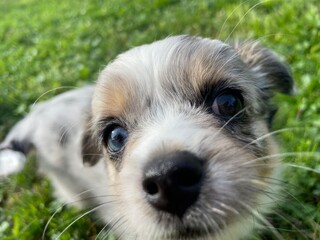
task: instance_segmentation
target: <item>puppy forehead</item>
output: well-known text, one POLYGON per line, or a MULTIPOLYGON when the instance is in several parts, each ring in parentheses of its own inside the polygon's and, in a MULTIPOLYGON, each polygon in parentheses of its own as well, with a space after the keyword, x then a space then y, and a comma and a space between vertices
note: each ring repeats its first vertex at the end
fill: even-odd
POLYGON ((105 116, 118 116, 128 111, 129 109, 137 114, 147 104, 151 101, 160 103, 172 97, 176 100, 182 100, 186 98, 192 98, 200 92, 206 84, 212 85, 222 81, 237 81, 245 74, 245 66, 236 53, 229 45, 225 44, 218 40, 205 39, 196 37, 182 36, 172 37, 146 45, 134 48, 118 56, 118 58, 104 69, 100 75, 93 101, 93 112, 105 116))

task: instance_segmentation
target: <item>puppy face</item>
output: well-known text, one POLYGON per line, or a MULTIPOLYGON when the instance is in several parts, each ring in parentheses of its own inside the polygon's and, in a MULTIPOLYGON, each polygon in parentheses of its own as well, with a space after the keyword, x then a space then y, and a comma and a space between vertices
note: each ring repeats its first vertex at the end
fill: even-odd
POLYGON ((290 74, 285 66, 270 52, 255 43, 228 45, 219 41, 185 36, 178 36, 135 48, 121 55, 103 70, 99 78, 92 103, 92 117, 94 136, 103 152, 110 179, 112 183, 111 190, 116 197, 115 206, 115 231, 126 238, 152 239, 237 239, 247 234, 253 226, 256 212, 265 211, 269 203, 273 202, 272 194, 275 190, 268 179, 275 176, 278 172, 277 159, 271 156, 277 152, 274 142, 268 135, 268 123, 272 109, 267 100, 277 91, 288 92, 292 84, 290 74))

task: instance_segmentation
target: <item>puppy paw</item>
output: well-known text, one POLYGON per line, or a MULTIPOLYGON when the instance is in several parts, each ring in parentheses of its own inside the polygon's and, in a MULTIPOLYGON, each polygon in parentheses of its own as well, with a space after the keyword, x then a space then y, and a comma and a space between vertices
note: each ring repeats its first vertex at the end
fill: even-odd
POLYGON ((0 177, 4 177, 9 175, 21 171, 26 161, 26 157, 23 153, 9 149, 5 149, 0 151, 0 177))

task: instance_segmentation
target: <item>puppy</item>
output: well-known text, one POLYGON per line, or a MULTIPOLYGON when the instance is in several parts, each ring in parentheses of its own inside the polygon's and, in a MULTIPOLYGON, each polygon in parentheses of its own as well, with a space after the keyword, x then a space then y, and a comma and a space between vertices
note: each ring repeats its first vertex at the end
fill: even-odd
POLYGON ((248 236, 257 223, 266 223, 263 214, 269 211, 277 189, 270 182, 269 178, 279 178, 280 169, 277 157, 277 147, 269 132, 269 127, 276 108, 270 104, 270 98, 277 92, 290 94, 293 83, 289 69, 270 51, 255 42, 234 43, 229 45, 221 41, 189 36, 177 36, 134 48, 120 55, 101 72, 96 85, 64 93, 44 103, 38 104, 29 115, 16 125, 1 144, 0 172, 5 175, 20 169, 29 150, 34 148, 38 154, 40 170, 47 175, 55 187, 57 196, 67 202, 75 202, 79 207, 94 206, 100 218, 109 225, 112 231, 122 239, 197 239, 234 240, 248 236))

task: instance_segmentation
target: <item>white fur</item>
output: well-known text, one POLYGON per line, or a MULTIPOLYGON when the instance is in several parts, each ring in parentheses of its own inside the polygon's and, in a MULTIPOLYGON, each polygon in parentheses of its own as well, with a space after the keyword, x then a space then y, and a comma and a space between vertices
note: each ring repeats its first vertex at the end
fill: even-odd
POLYGON ((23 153, 15 151, 9 149, 5 149, 5 150, 0 151, 0 177, 2 177, 21 171, 25 163, 26 159, 25 155, 23 153))

